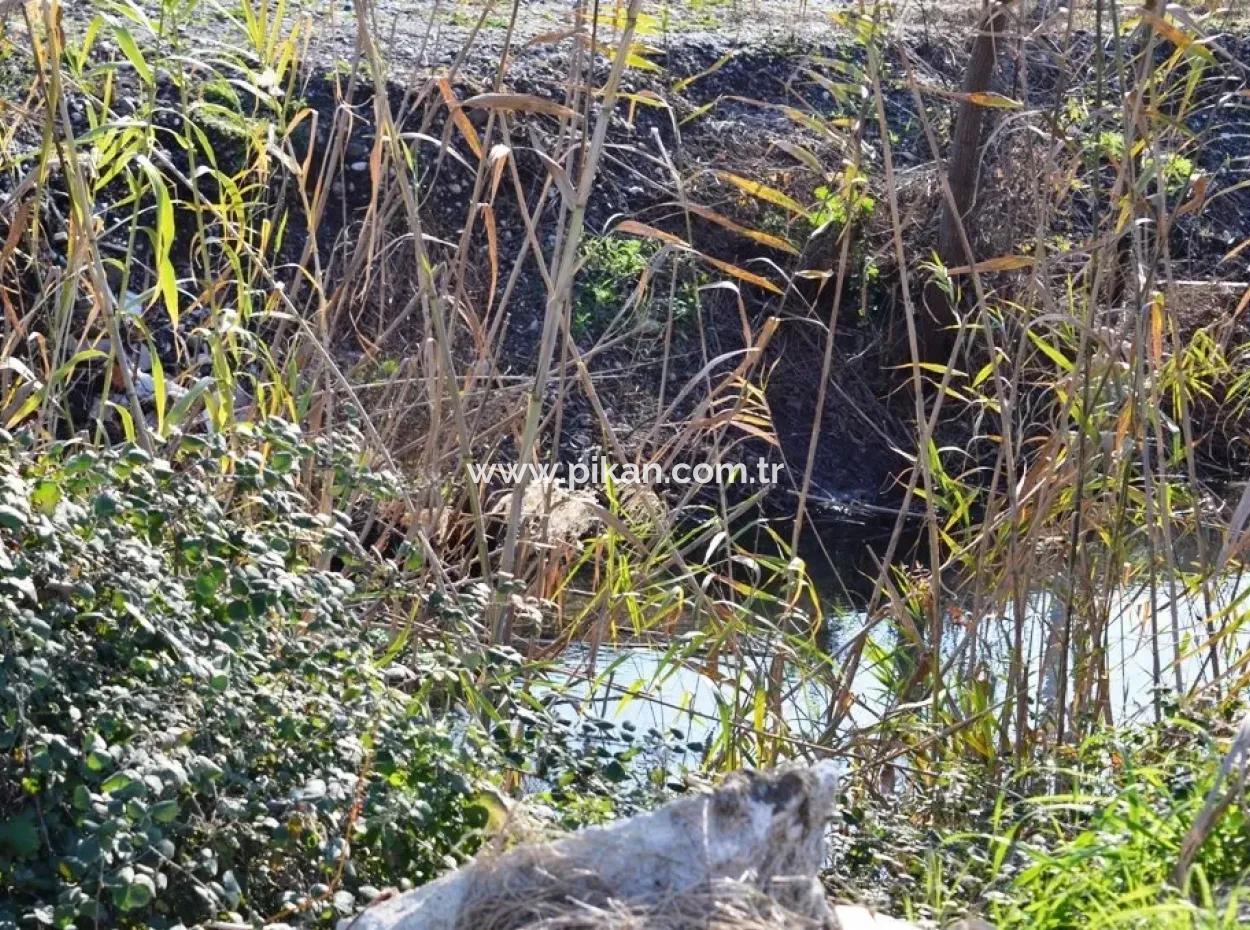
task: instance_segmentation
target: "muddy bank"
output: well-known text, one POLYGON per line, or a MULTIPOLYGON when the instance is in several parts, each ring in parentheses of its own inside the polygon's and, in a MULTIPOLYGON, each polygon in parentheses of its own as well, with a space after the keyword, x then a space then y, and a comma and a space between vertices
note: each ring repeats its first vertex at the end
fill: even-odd
MULTIPOLYGON (((586 217, 588 241, 569 331, 597 395, 590 398, 568 362, 550 395, 548 457, 568 463, 615 445, 630 458, 649 459, 690 418, 774 317, 780 322, 750 378, 762 389, 740 405, 738 423, 767 429, 709 430, 681 446, 682 458, 733 457, 783 462, 790 478, 759 501, 764 513, 787 517, 815 435, 810 493, 828 526, 889 525, 912 447, 911 404, 895 370, 904 305, 886 203, 898 198, 909 264, 928 257, 938 197, 925 120, 940 141, 948 132, 950 105, 914 85, 948 91, 960 84, 963 39, 922 29, 886 49, 883 101, 897 190, 883 188, 883 133, 871 117, 867 49, 845 34, 826 32, 827 10, 812 7, 810 20, 741 16, 738 32, 701 33, 693 19, 654 28, 625 77, 586 217), (837 215, 828 190, 850 163, 865 178, 840 301, 811 279, 836 269, 839 251, 814 233, 837 215), (684 240, 697 255, 669 250, 612 232, 625 218, 684 240), (759 182, 796 206, 745 188, 734 178, 759 182), (726 265, 758 277, 776 290, 721 272, 726 265), (823 333, 832 320, 837 335, 827 363, 823 333)), ((545 270, 533 259, 535 244, 549 263, 568 209, 555 180, 578 167, 565 117, 462 105, 494 89, 504 42, 514 47, 498 90, 554 103, 566 100, 577 51, 572 38, 552 29, 556 9, 536 4, 515 22, 442 22, 419 34, 398 21, 381 44, 395 58, 386 101, 413 154, 422 228, 437 282, 451 282, 460 363, 481 368, 488 385, 471 416, 501 427, 475 454, 503 460, 510 456, 546 310, 545 270), (489 124, 508 161, 489 199, 477 181, 477 147, 489 124)), ((319 290, 335 311, 327 336, 339 365, 357 382, 377 383, 396 370, 420 375, 431 322, 415 310, 420 294, 410 252, 396 247, 409 221, 395 192, 403 173, 375 177, 370 163, 379 148, 372 84, 349 58, 356 32, 349 19, 320 20, 289 92, 303 117, 286 128, 290 164, 277 163, 256 193, 282 235, 273 255, 274 281, 254 281, 258 294, 278 283, 312 301, 301 281, 315 254, 319 290), (313 230, 308 204, 318 195, 326 201, 313 230)), ((1250 234, 1250 118, 1244 88, 1250 40, 1228 35, 1213 43, 1222 64, 1194 84, 1197 104, 1185 112, 1187 177, 1165 196, 1181 203, 1201 176, 1209 208, 1178 215, 1168 231, 1168 276, 1186 281, 1225 281, 1177 309, 1191 332, 1231 309, 1245 264, 1224 257, 1250 234)), ((237 110, 246 129, 269 120, 273 100, 238 83, 223 89, 215 72, 190 66, 180 82, 165 72, 155 83, 157 135, 192 139, 192 150, 157 143, 171 179, 177 233, 171 259, 178 280, 194 280, 203 262, 188 201, 220 193, 194 166, 209 157, 226 172, 243 169, 251 151, 243 130, 207 118, 190 134, 180 106, 184 99, 237 110)), ((1021 189, 1021 174, 1058 152, 1091 192, 1112 167, 1104 153, 1083 151, 1097 135, 1097 115, 1038 131, 1012 112, 998 119, 985 155, 979 252, 1010 255, 1033 235, 1046 186, 1021 189)), ((1094 39, 1081 34, 1062 47, 1044 36, 1021 44, 1000 76, 1001 91, 1034 115, 1064 111, 1097 57, 1094 39)), ((132 321, 137 356, 149 335, 167 378, 188 385, 214 373, 203 330, 210 321, 206 303, 192 299, 175 328, 153 303, 132 321)), ((41 204, 39 252, 6 263, 4 284, 25 332, 47 330, 36 308, 50 293, 54 268, 70 207, 53 178, 51 198, 41 204)), ((129 235, 127 189, 119 179, 98 192, 103 251, 139 259, 109 270, 113 286, 144 295, 155 285, 151 242, 129 235)), ((1079 189, 1055 198, 1055 234, 1080 262, 1098 202, 1079 189)), ((11 160, 0 181, 7 199, 0 223, 15 224, 38 125, 24 122, 27 156, 11 160)), ((1211 429, 1203 454, 1214 471, 1230 469, 1245 453, 1236 424, 1211 429)), ((102 389, 88 365, 64 414, 72 431, 102 389)), ((122 71, 110 107, 121 120, 143 110, 144 92, 122 71)), ((89 132, 92 96, 79 93, 68 104, 76 133, 89 132)), ((289 337, 291 327, 257 315, 250 325, 263 342, 289 337)), ((975 423, 943 423, 943 442, 975 446, 975 423)), ((403 414, 419 434, 428 398, 403 414)), ((990 281, 1010 296, 1020 279, 1001 274, 990 281)), ((593 122, 599 104, 580 93, 576 104, 593 122)), ((608 60, 598 58, 591 83, 605 79, 608 60)))

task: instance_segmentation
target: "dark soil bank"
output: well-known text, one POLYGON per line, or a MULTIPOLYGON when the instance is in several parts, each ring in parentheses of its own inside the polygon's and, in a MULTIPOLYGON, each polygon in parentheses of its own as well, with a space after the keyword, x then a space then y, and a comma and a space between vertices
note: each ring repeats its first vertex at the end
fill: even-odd
MULTIPOLYGON (((583 264, 572 328, 616 442, 629 452, 652 454, 665 409, 674 420, 695 412, 704 394, 682 388, 708 376, 709 359, 730 358, 710 372, 723 377, 772 316, 781 321, 757 370, 777 444, 750 436, 730 454, 784 461, 793 479, 764 498, 765 512, 789 514, 818 416, 812 488, 830 526, 885 519, 900 500, 898 476, 907 466, 912 403, 896 371, 904 308, 886 204, 899 200, 913 280, 930 253, 938 195, 925 122, 940 141, 949 134, 950 102, 914 87, 951 91, 960 83, 964 40, 917 27, 910 43, 887 50, 884 106, 896 187, 884 188, 882 139, 868 85, 870 63, 863 44, 818 26, 828 12, 815 6, 806 20, 743 17, 729 35, 700 32, 694 15, 652 30, 625 77, 586 215, 589 238, 597 242, 625 218, 680 237, 705 256, 769 280, 783 295, 726 275, 704 260, 674 256, 652 264, 658 244, 636 251, 615 235, 583 264), (837 269, 842 215, 823 212, 834 178, 853 164, 866 179, 840 300, 812 278, 837 269), (731 176, 756 180, 801 205, 807 217, 733 183, 731 176), (821 390, 825 326, 837 326, 829 383, 821 390), (638 277, 647 266, 654 280, 646 300, 628 304, 638 277)), ((560 31, 562 5, 533 4, 517 20, 504 78, 495 86, 509 19, 462 17, 428 29, 419 14, 380 30, 395 66, 385 90, 399 129, 417 144, 423 231, 438 270, 468 264, 467 285, 453 300, 500 341, 492 375, 503 386, 532 371, 546 307, 546 289, 524 219, 531 215, 538 244, 549 257, 567 221, 567 202, 551 189, 556 164, 575 177, 577 158, 557 115, 508 112, 505 128, 511 165, 492 196, 488 235, 471 143, 459 118, 483 134, 493 111, 455 104, 494 89, 555 102, 566 101, 575 42, 560 31)), ((1075 255, 1087 246, 1115 144, 1098 136, 1098 102, 1088 95, 1099 47, 1088 34, 1063 47, 1045 38, 1017 44, 998 77, 1001 93, 1024 104, 994 119, 982 169, 982 227, 972 231, 981 255, 1011 255, 1034 235, 1040 189, 1028 169, 1057 151, 1079 176, 1078 193, 1060 199, 1058 229, 1075 255)), ((1166 237, 1167 272, 1174 279, 1235 282, 1246 277, 1243 259, 1223 259, 1250 235, 1250 39, 1227 35, 1211 45, 1216 63, 1195 83, 1180 132, 1190 140, 1176 159, 1177 182, 1161 195, 1179 207, 1201 177, 1208 208, 1177 215, 1166 237)), ((387 179, 377 199, 370 164, 378 142, 372 84, 350 61, 356 30, 332 18, 319 23, 293 93, 312 112, 291 132, 293 154, 311 180, 327 165, 328 200, 314 248, 330 290, 349 270, 367 220, 376 214, 401 233, 408 224, 387 179)), ((428 324, 405 310, 417 295, 417 274, 405 249, 392 249, 381 273, 344 295, 332 340, 337 357, 348 367, 419 357, 428 324)), ((277 166, 266 195, 283 230, 279 282, 295 289, 310 253, 304 201, 317 192, 277 166)), ((184 81, 158 80, 158 124, 184 135, 178 103, 184 94, 264 119, 265 103, 243 85, 224 93, 211 76, 189 65, 184 81)), ((187 384, 212 370, 194 344, 203 313, 189 307, 174 335, 157 307, 146 312, 166 374, 187 384)), ((569 379, 551 453, 567 463, 610 443, 583 387, 569 379)), ((106 247, 126 253, 127 189, 117 180, 98 202, 106 247)), ((20 317, 44 294, 38 269, 7 266, 3 283, 20 317)), ((1213 473, 1230 470, 1246 450, 1226 424, 1211 430, 1202 448, 1213 473)), ((245 145, 228 127, 206 120, 203 139, 221 166, 242 159, 245 145)), ((176 210, 175 272, 186 277, 196 261, 190 211, 176 210)), ((44 207, 44 262, 54 262, 69 203, 54 199, 44 207)), ((26 168, 16 161, 1 176, 0 234, 11 221, 26 168)), ((1195 328, 1230 307, 1226 299, 1179 310, 1195 328)), ((172 145, 165 153, 172 176, 190 184, 192 155, 172 145)), ((112 107, 119 119, 138 108, 143 92, 122 82, 112 107)), ((128 290, 152 287, 142 240, 128 290)), ((78 96, 69 105, 76 131, 88 131, 88 108, 78 96)), ((70 420, 79 419, 98 389, 89 379, 70 420)), ((944 426, 957 444, 971 435, 968 423, 944 426)), ((1001 274, 993 283, 1009 297, 1018 280, 1001 274)), ((1118 99, 1124 89, 1106 84, 1102 104, 1118 99)), ((277 339, 284 327, 266 322, 261 334, 277 339)), ((599 104, 576 98, 594 123, 599 104)), ((607 75, 607 59, 595 63, 596 85, 607 75)))

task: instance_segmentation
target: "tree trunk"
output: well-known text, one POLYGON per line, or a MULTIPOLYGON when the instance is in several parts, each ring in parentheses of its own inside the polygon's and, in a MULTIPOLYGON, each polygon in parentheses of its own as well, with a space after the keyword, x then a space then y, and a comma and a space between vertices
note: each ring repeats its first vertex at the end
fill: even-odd
MULTIPOLYGON (((960 229, 970 230, 975 210, 985 108, 976 102, 973 95, 983 94, 989 90, 997 59, 999 33, 1007 18, 1006 0, 994 0, 981 21, 971 51, 962 89, 963 95, 957 112, 947 164, 947 175, 953 202, 943 199, 938 235, 937 255, 946 267, 970 265, 976 261, 964 247, 960 229)), ((945 363, 955 340, 956 309, 955 300, 932 283, 926 290, 924 303, 927 311, 922 322, 920 351, 924 360, 945 363)), ((967 237, 971 244, 974 237, 969 230, 967 237)))

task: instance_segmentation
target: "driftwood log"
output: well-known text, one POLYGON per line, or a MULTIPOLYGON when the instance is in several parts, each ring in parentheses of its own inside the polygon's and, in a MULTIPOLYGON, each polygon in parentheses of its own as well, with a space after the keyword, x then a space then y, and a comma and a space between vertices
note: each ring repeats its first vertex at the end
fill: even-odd
POLYGON ((679 799, 655 811, 603 827, 587 829, 550 843, 524 845, 495 856, 487 855, 424 887, 380 902, 340 925, 340 930, 624 930, 687 930, 715 928, 842 930, 909 930, 911 925, 855 907, 830 905, 817 875, 825 860, 825 826, 832 809, 837 778, 834 765, 823 763, 808 768, 794 767, 767 773, 736 773, 714 792, 679 799))

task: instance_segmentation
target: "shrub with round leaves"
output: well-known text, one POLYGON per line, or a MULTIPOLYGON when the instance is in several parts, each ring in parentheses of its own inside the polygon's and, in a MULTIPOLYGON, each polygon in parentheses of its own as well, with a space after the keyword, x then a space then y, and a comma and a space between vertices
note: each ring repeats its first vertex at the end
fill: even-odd
POLYGON ((455 713, 430 718, 410 679, 382 666, 389 637, 364 621, 369 594, 348 579, 375 579, 384 568, 357 540, 344 516, 311 510, 296 478, 310 462, 334 483, 337 497, 387 494, 392 479, 360 467, 359 446, 338 436, 307 445, 293 428, 273 422, 240 452, 214 440, 184 436, 168 461, 128 446, 105 451, 68 443, 35 454, 0 432, 0 926, 172 927, 217 918, 323 923, 356 909, 380 885, 429 877, 470 846, 476 821, 474 775, 499 765, 497 743, 455 713))

